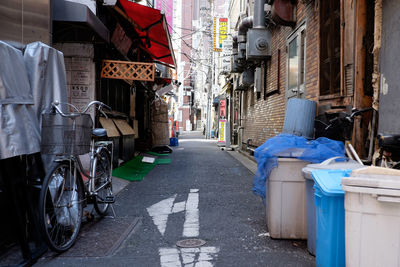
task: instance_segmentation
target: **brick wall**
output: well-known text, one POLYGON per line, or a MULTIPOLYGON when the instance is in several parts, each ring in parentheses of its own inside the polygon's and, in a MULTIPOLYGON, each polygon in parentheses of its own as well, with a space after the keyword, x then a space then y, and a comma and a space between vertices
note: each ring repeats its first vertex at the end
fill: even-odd
POLYGON ((245 142, 248 138, 252 139, 252 144, 258 146, 262 144, 268 139, 278 134, 282 131, 284 119, 286 102, 285 94, 287 77, 287 57, 286 46, 287 38, 302 22, 306 21, 306 74, 305 85, 306 89, 305 98, 317 101, 319 93, 318 86, 319 80, 318 73, 319 65, 318 55, 319 39, 319 18, 318 13, 313 4, 305 6, 299 1, 297 5, 297 24, 294 28, 281 26, 278 26, 272 30, 272 58, 267 64, 266 69, 267 73, 266 78, 267 88, 266 92, 271 92, 278 89, 278 50, 280 50, 280 83, 279 94, 273 94, 269 96, 264 101, 264 91, 258 100, 256 95, 251 88, 247 91, 241 93, 243 104, 242 117, 242 121, 244 128, 242 141, 245 142))

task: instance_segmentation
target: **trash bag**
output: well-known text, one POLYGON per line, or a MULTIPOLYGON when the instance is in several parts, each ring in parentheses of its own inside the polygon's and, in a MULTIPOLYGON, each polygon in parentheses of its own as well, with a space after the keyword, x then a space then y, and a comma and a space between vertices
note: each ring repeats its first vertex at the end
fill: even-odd
POLYGON ((323 137, 313 140, 309 140, 303 137, 289 134, 281 134, 269 139, 255 150, 254 155, 258 165, 257 171, 254 177, 252 190, 257 195, 261 197, 265 204, 266 190, 266 182, 273 168, 278 167, 278 157, 289 158, 295 158, 313 163, 319 163, 329 158, 339 156, 344 156, 345 151, 343 142, 333 140, 323 137))
MULTIPOLYGON (((76 182, 72 182, 72 185, 70 185, 71 181, 69 183, 62 175, 58 174, 50 181, 49 185, 49 189, 52 199, 53 204, 55 207, 54 211, 56 216, 57 222, 58 223, 64 226, 75 226, 77 221, 79 218, 79 207, 78 203, 79 199, 76 182), (73 190, 65 190, 65 188, 70 186, 73 190), (68 182, 67 186, 65 183, 68 182)), ((68 180, 73 180, 72 178, 68 180)))

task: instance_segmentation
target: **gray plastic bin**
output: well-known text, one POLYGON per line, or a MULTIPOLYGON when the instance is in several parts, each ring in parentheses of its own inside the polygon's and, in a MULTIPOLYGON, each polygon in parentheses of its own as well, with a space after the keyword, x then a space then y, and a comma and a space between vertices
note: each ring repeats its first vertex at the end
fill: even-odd
POLYGON ((304 179, 302 176, 301 171, 309 162, 304 161, 293 158, 278 158, 278 166, 272 170, 270 175, 266 182, 266 209, 267 225, 271 238, 282 239, 307 239, 307 234, 305 191, 304 179))
POLYGON ((310 254, 315 255, 316 247, 316 210, 314 200, 314 181, 311 175, 311 171, 318 169, 343 169, 341 170, 351 169, 351 170, 360 168, 365 167, 353 160, 347 158, 341 157, 333 157, 319 164, 310 164, 302 169, 303 175, 305 179, 305 191, 307 222, 307 248, 310 254), (340 159, 342 161, 337 161, 340 159))

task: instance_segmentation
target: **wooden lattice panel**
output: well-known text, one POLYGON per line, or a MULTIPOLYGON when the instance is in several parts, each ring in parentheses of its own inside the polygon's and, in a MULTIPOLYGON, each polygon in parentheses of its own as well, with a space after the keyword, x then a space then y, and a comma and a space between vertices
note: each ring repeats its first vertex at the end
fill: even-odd
POLYGON ((102 78, 120 79, 129 80, 150 81, 154 81, 155 73, 155 67, 154 63, 144 63, 124 61, 107 60, 103 60, 101 75, 102 78))

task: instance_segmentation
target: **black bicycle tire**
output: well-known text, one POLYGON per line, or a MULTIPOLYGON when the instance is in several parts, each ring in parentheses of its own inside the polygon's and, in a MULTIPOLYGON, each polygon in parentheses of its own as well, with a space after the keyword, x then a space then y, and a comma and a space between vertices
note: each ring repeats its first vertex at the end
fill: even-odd
MULTIPOLYGON (((105 208, 100 209, 100 205, 98 202, 98 196, 95 196, 94 199, 94 207, 96 211, 97 214, 103 217, 104 216, 107 214, 108 209, 110 205, 107 203, 108 204, 104 204, 105 208)), ((103 151, 104 155, 105 158, 106 156, 106 163, 108 166, 108 168, 111 168, 111 158, 107 149, 106 148, 102 148, 100 151, 100 155, 103 151)), ((102 165, 98 165, 103 159, 102 157, 98 158, 97 156, 95 159, 95 167, 100 166, 102 165)), ((110 186, 103 189, 107 190, 110 188, 111 192, 111 196, 112 194, 112 183, 110 183, 110 186)), ((112 181, 112 177, 111 174, 109 178, 111 182, 112 181)), ((106 173, 109 173, 110 169, 106 170, 106 173)), ((96 181, 98 180, 95 180, 95 185, 97 188, 96 181)))
MULTIPOLYGON (((64 167, 68 170, 70 169, 69 163, 63 162, 59 162, 61 163, 56 163, 46 175, 41 188, 39 202, 39 224, 41 233, 44 240, 50 249, 59 253, 67 251, 75 242, 78 236, 80 229, 82 220, 83 206, 83 186, 80 180, 81 178, 77 176, 76 185, 77 185, 76 189, 78 193, 78 218, 72 235, 68 242, 59 245, 54 242, 51 237, 51 233, 48 231, 50 223, 46 223, 46 221, 51 221, 51 219, 47 217, 46 204, 49 205, 48 199, 49 185, 56 171, 64 167)), ((56 238, 58 235, 58 229, 57 231, 56 238)), ((65 179, 65 177, 62 178, 65 179)))

